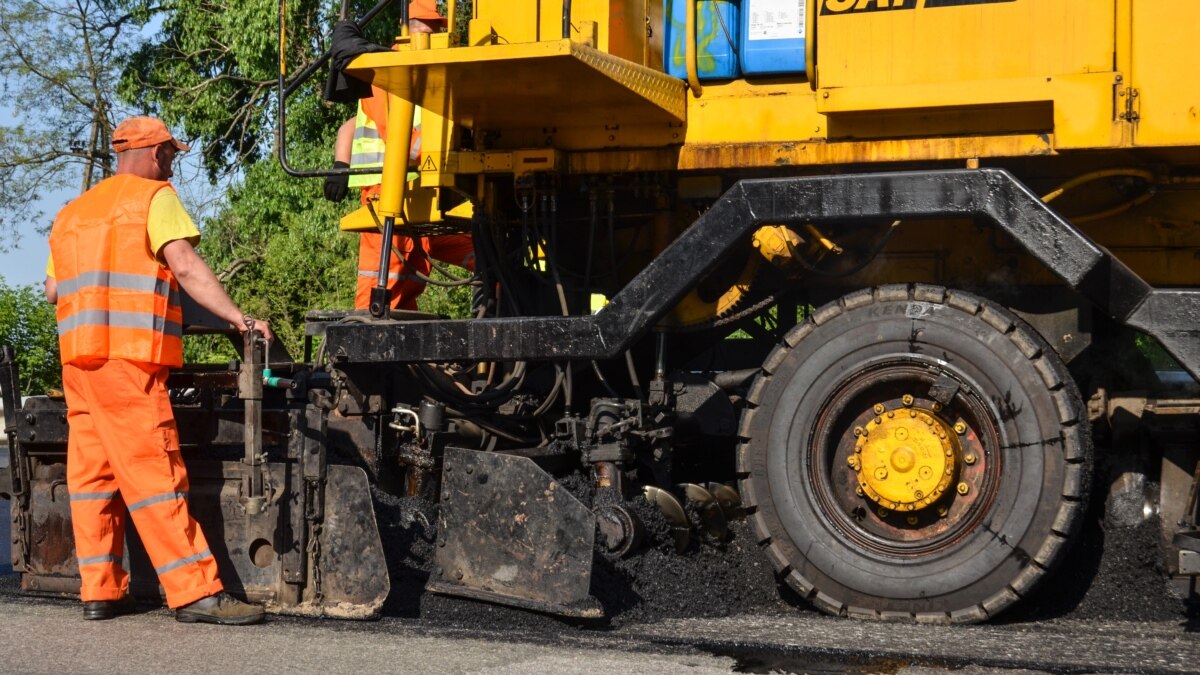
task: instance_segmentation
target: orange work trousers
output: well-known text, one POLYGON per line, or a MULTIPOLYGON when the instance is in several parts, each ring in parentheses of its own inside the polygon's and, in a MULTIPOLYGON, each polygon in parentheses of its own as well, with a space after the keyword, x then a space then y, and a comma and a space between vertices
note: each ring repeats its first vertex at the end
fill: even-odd
POLYGON ((133 520, 172 609, 222 591, 215 561, 201 530, 188 511, 188 477, 180 455, 177 431, 166 386, 168 367, 120 360, 103 360, 85 364, 69 364, 62 367, 69 429, 67 478, 77 556, 82 580, 81 597, 82 601, 118 600, 128 592, 129 578, 122 565, 127 511, 133 520))
MULTIPOLYGON (((392 308, 406 310, 417 310, 417 297, 425 290, 425 284, 416 273, 429 276, 432 268, 429 258, 474 271, 474 251, 472 238, 465 234, 428 236, 417 240, 401 235, 393 235, 393 249, 388 272, 388 290, 392 308), (425 253, 414 252, 418 241, 425 253)), ((371 289, 376 286, 383 235, 367 231, 360 236, 359 257, 355 304, 356 309, 369 309, 371 289)))

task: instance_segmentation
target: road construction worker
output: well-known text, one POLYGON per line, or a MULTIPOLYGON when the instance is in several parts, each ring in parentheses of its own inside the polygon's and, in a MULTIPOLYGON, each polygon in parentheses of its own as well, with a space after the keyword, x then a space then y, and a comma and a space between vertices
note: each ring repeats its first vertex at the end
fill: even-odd
MULTIPOLYGON (((388 285, 391 308, 417 310, 416 298, 425 290, 425 283, 418 275, 429 276, 432 270, 431 259, 474 270, 474 252, 471 236, 461 234, 412 238, 398 234, 393 236, 393 253, 389 260, 388 285)), ((346 121, 339 129, 335 150, 335 168, 382 168, 385 148, 387 109, 387 93, 372 86, 373 96, 360 101, 356 117, 346 121)), ((376 287, 383 235, 367 231, 360 236, 355 305, 357 309, 369 309, 371 289, 376 287)), ((362 205, 379 198, 381 173, 350 176, 332 176, 326 179, 324 194, 330 201, 340 201, 345 198, 350 187, 360 187, 362 205)), ((434 0, 413 0, 409 6, 409 34, 439 32, 445 29, 446 19, 437 11, 434 0)), ((409 158, 412 165, 419 161, 421 149, 420 109, 416 107, 409 158)))
POLYGON ((122 565, 126 514, 132 517, 177 621, 245 625, 263 620, 263 608, 241 602, 224 591, 210 547, 188 508, 188 481, 166 384, 169 369, 183 364, 181 288, 205 308, 243 332, 251 327, 269 340, 274 338, 267 322, 250 318, 238 308, 194 248, 200 236, 169 181, 176 153, 189 150, 158 119, 134 116, 119 124, 111 137, 118 164, 115 175, 101 182, 61 209, 52 227, 44 293, 56 309, 69 430, 67 479, 85 619, 106 619, 135 610, 128 575, 122 565))

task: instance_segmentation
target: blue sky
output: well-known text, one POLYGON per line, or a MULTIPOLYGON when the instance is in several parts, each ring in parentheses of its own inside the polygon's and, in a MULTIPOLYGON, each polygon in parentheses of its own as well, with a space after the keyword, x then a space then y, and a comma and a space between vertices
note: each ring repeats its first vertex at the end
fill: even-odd
MULTIPOLYGON (((49 253, 48 244, 44 236, 38 233, 38 229, 47 225, 51 222, 58 209, 78 193, 72 190, 64 190, 43 195, 40 201, 40 210, 44 212, 42 218, 46 221, 25 223, 17 227, 19 242, 7 252, 0 252, 0 275, 8 286, 16 286, 39 283, 43 280, 45 264, 49 253)), ((16 124, 11 111, 4 105, 0 110, 0 126, 10 126, 16 124)))
MULTIPOLYGON (((38 221, 25 223, 17 227, 18 242, 13 246, 10 241, 9 251, 0 253, 0 276, 5 284, 11 287, 42 283, 45 267, 49 253, 48 242, 40 230, 48 228, 60 208, 78 195, 78 187, 46 193, 39 201, 39 209, 43 213, 38 221)), ((177 174, 173 181, 179 191, 181 199, 198 225, 202 225, 203 217, 209 214, 215 203, 219 188, 210 187, 198 166, 199 155, 197 146, 192 153, 188 153, 177 167, 177 174)), ((11 112, 6 106, 0 106, 0 126, 9 126, 17 124, 11 112)))

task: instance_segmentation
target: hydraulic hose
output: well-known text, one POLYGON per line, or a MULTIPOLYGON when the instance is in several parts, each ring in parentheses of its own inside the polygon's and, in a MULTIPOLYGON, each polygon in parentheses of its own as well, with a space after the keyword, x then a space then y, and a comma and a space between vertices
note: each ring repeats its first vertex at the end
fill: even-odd
POLYGON ((1067 181, 1056 189, 1042 197, 1042 202, 1049 203, 1067 191, 1084 184, 1107 177, 1138 177, 1150 182, 1154 180, 1154 175, 1151 171, 1135 168, 1115 168, 1095 171, 1083 174, 1067 181))

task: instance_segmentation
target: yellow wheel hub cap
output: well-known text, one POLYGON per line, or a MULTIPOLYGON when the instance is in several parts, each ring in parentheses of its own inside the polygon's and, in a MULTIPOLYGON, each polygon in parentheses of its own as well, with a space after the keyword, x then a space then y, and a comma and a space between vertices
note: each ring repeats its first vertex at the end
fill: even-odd
POLYGON ((935 502, 953 485, 962 449, 954 429, 930 411, 911 407, 881 412, 882 406, 876 406, 877 416, 864 426, 855 429, 857 440, 848 464, 857 474, 858 485, 864 495, 884 509, 909 512, 927 508, 935 502))

